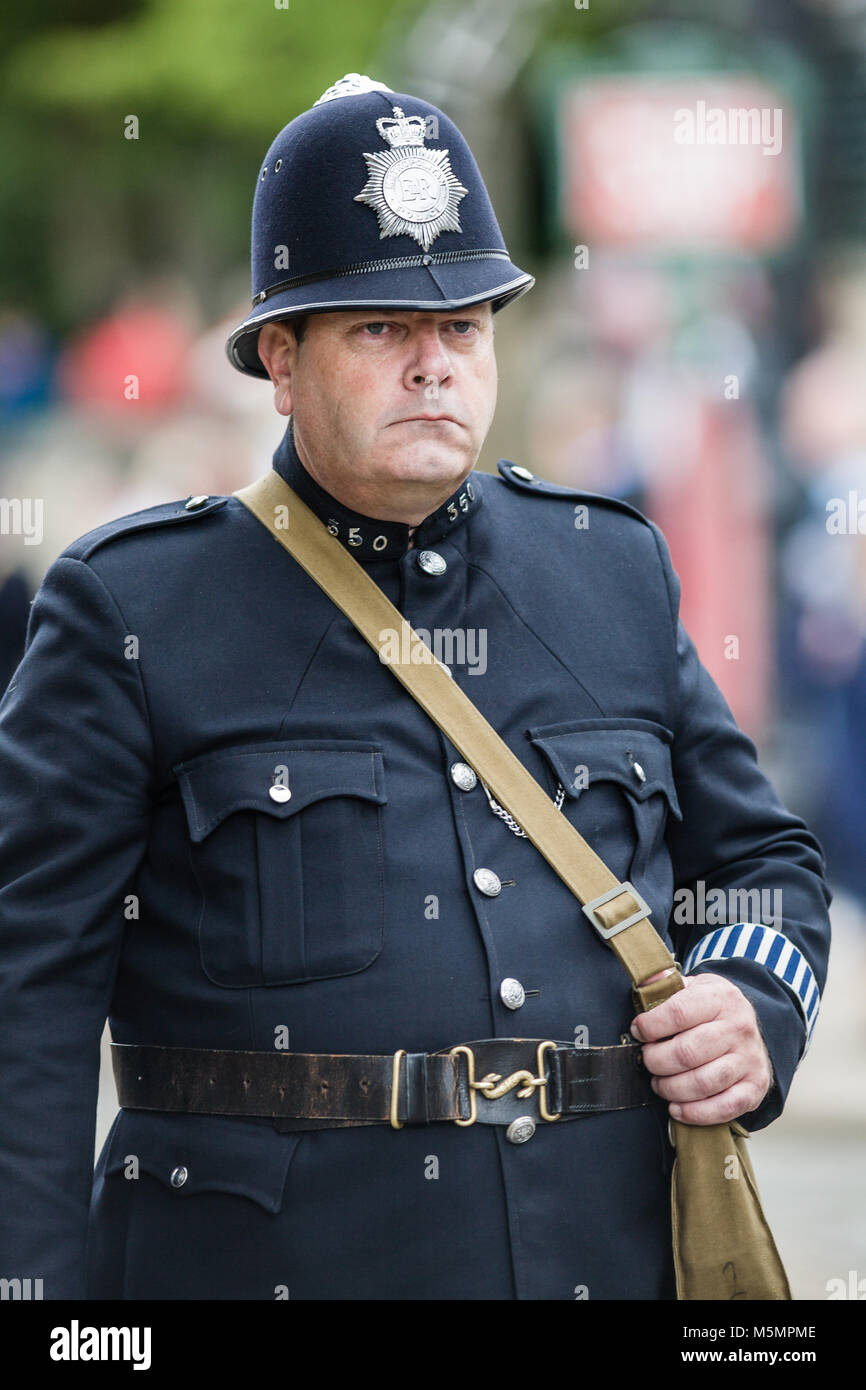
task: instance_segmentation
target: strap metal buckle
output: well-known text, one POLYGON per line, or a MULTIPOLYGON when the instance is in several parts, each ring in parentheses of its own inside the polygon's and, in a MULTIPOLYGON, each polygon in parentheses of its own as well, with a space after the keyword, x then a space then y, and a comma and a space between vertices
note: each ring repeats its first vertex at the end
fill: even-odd
POLYGON ((607 892, 583 905, 582 910, 600 936, 606 941, 651 914, 651 909, 643 897, 629 881, 623 881, 607 892), (605 903, 619 896, 624 892, 630 893, 640 906, 638 911, 610 927, 606 927, 602 921, 596 917, 596 909, 605 903))
POLYGON ((518 1086, 517 1094, 522 1099, 529 1098, 536 1089, 538 1100, 539 1113, 546 1122, 554 1122, 560 1118, 560 1113, 552 1114, 547 1107, 547 1088, 549 1077, 544 1071, 544 1054, 550 1049, 556 1049, 556 1041, 546 1040, 539 1043, 536 1052, 536 1062, 538 1075, 534 1076, 528 1070, 520 1069, 503 1079, 500 1074, 490 1073, 480 1080, 475 1080, 475 1056, 468 1045, 457 1045, 449 1051, 451 1056, 462 1054, 466 1055, 470 1103, 470 1116, 466 1119, 455 1118, 454 1124, 466 1128, 477 1121, 477 1092, 481 1092, 487 1100, 496 1100, 518 1086))

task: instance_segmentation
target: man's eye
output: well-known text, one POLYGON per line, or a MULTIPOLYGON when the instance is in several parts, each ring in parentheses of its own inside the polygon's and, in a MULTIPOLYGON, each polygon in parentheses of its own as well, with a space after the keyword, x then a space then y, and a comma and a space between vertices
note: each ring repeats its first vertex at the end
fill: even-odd
MULTIPOLYGON (((455 328, 462 328, 468 330, 472 330, 475 326, 474 321, 463 320, 465 321, 455 321, 451 326, 455 328)), ((460 333, 459 336, 468 336, 468 332, 460 333)))
POLYGON ((387 328, 387 324, 382 321, 376 321, 362 325, 365 330, 373 333, 373 336, 382 336, 382 334, 378 332, 374 332, 374 330, 383 329, 387 328))

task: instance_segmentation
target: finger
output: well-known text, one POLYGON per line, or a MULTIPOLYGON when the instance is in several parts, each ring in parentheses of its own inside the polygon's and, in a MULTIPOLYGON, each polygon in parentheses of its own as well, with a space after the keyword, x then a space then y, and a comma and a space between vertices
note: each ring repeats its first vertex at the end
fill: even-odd
POLYGON ((731 1089, 739 1082, 749 1077, 747 1066, 740 1055, 729 1052, 706 1065, 690 1071, 668 1076, 654 1076, 651 1081, 653 1090, 667 1100, 675 1102, 687 1102, 703 1100, 723 1094, 731 1089))
POLYGON ((641 1041, 648 1042, 670 1037, 684 1030, 712 1020, 718 1016, 720 1009, 720 995, 713 982, 699 986, 702 977, 695 977, 693 987, 678 991, 668 999, 654 1008, 637 1015, 631 1026, 632 1035, 641 1041))
POLYGON ((737 1031, 727 1022, 717 1019, 711 1022, 699 1025, 664 1041, 644 1044, 642 1058, 647 1071, 656 1076, 668 1076, 691 1071, 735 1050, 737 1031))
POLYGON ((708 1125, 723 1123, 739 1118, 757 1108, 763 1099, 759 1086, 750 1081, 742 1080, 725 1092, 707 1099, 681 1103, 675 1101, 668 1107, 671 1117, 689 1124, 708 1125))
POLYGON ((666 977, 676 972, 676 967, 668 967, 651 975, 640 983, 644 986, 666 977))

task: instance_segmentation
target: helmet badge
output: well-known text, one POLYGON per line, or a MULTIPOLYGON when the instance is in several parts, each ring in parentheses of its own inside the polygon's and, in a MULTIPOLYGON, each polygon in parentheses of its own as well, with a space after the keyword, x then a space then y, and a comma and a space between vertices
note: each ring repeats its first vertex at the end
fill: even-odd
POLYGON ((379 134, 390 146, 390 150, 364 154, 368 169, 368 182, 354 200, 366 203, 377 212, 381 238, 406 234, 414 238, 426 252, 442 231, 462 231, 457 210, 459 202, 468 192, 452 172, 447 150, 429 150, 424 147, 427 120, 421 115, 406 117, 401 108, 393 106, 393 118, 382 117, 376 123, 379 134))

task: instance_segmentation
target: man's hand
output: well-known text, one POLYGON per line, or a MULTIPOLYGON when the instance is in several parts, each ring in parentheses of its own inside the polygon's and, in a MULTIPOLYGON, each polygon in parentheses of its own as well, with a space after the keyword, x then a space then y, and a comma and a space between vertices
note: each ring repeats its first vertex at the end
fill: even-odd
POLYGON ((674 1119, 697 1125, 724 1123, 756 1109, 765 1098, 773 1082, 772 1067, 753 1006, 738 987, 721 975, 707 973, 684 977, 685 988, 651 1010, 638 1014, 631 1027, 632 1035, 645 1044, 642 1055, 656 1093, 670 1101, 669 1112, 674 1119))

